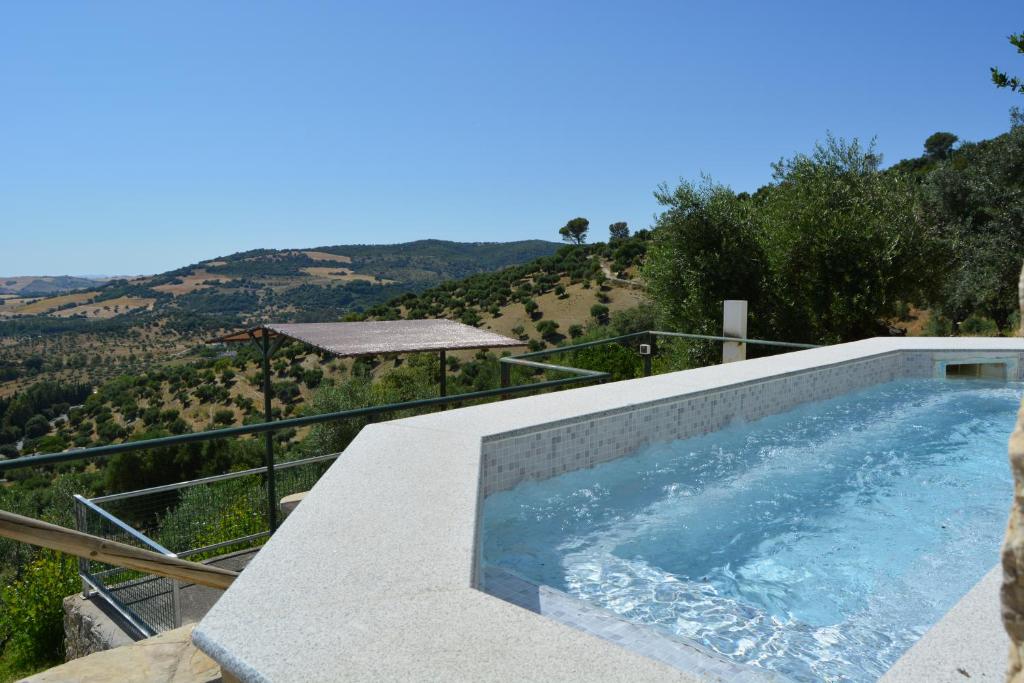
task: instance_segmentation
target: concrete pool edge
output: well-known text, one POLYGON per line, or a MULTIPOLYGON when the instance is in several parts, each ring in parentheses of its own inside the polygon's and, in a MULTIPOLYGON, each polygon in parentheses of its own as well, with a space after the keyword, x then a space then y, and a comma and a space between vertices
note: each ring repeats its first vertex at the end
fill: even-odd
POLYGON ((422 679, 489 680, 498 679, 715 680, 682 672, 477 591, 479 510, 484 494, 486 445, 600 415, 616 415, 683 397, 906 352, 983 356, 1024 353, 1024 339, 916 339, 874 339, 767 358, 478 406, 373 425, 366 427, 193 633, 196 643, 229 671, 245 681, 422 679))
POLYGON ((979 681, 1003 681, 1006 670, 1006 662, 1011 640, 1002 625, 1000 613, 999 590, 1002 579, 1002 568, 998 563, 903 655, 880 680, 880 683, 912 683, 925 680, 934 683, 958 683, 966 680, 979 681))

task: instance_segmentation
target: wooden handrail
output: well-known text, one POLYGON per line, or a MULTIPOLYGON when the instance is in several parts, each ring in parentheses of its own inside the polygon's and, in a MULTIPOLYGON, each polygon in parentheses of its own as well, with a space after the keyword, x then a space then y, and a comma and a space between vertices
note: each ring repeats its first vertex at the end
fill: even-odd
POLYGON ((96 561, 214 588, 226 590, 237 576, 237 572, 214 566, 188 561, 98 537, 6 511, 0 510, 0 536, 96 561))

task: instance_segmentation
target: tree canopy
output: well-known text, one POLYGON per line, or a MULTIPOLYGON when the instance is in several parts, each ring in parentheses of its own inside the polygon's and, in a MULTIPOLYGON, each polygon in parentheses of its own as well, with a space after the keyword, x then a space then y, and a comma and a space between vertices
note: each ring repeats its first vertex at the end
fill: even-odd
POLYGON ((621 222, 616 222, 609 225, 609 242, 627 239, 629 236, 629 232, 628 223, 619 221, 621 222))
POLYGON ((936 132, 929 136, 924 142, 925 156, 930 159, 936 160, 940 160, 948 158, 953 146, 959 139, 956 135, 948 132, 936 132))
MULTIPOLYGON (((1007 88, 1014 92, 1018 92, 1024 94, 1024 78, 1009 75, 995 66, 990 69, 993 83, 999 88, 1007 88)), ((1017 49, 1018 54, 1024 54, 1024 32, 1017 34, 1013 34, 1008 37, 1009 42, 1017 49)))
POLYGON ((564 241, 579 245, 585 243, 587 234, 589 227, 589 220, 582 217, 578 217, 570 220, 561 228, 559 229, 559 233, 564 241))
POLYGON ((799 154, 775 164, 773 182, 752 197, 739 194, 706 178, 699 186, 684 182, 674 190, 662 186, 655 196, 666 209, 658 218, 644 273, 664 323, 676 329, 700 333, 717 333, 723 299, 747 299, 751 304, 751 336, 821 343, 850 341, 884 332, 884 320, 895 314, 899 300, 925 300, 935 279, 929 275, 937 270, 939 243, 933 231, 915 219, 913 208, 914 186, 904 174, 880 171, 880 158, 871 145, 829 137, 807 154, 799 154))

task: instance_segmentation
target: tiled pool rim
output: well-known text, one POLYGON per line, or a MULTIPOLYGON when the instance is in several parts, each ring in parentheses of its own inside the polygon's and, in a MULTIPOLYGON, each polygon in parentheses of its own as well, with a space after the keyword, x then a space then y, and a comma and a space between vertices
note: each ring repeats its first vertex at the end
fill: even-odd
POLYGON ((899 377, 936 376, 946 362, 1005 362, 1011 379, 1021 379, 1024 340, 997 338, 879 338, 771 357, 431 414, 367 426, 195 630, 194 641, 228 671, 246 681, 304 681, 404 679, 489 680, 715 680, 719 677, 698 671, 682 671, 480 592, 479 515, 484 497, 528 479, 541 479, 620 457, 649 442, 680 438, 714 430, 734 419, 753 419, 899 377))

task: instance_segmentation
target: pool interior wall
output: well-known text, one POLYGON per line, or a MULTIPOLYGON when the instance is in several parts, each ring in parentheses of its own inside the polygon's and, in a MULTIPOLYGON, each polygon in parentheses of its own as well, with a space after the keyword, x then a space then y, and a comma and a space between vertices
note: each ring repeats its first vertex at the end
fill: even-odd
POLYGON ((624 409, 592 414, 585 417, 484 438, 481 451, 482 494, 484 498, 494 493, 510 489, 524 481, 545 479, 619 458, 652 443, 680 440, 716 431, 737 420, 750 421, 786 411, 806 402, 830 399, 856 390, 902 378, 944 377, 949 362, 1004 363, 1007 369, 1007 380, 1021 380, 1024 354, 1002 352, 961 354, 926 351, 896 351, 860 360, 816 367, 780 376, 691 393, 624 409))

